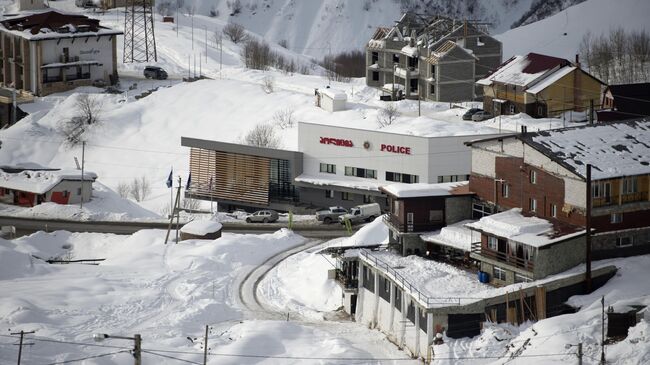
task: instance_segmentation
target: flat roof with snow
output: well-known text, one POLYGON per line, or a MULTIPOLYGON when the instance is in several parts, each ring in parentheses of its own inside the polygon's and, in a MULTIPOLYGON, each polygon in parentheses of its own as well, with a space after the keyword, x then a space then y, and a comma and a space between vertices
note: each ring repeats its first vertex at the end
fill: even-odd
POLYGON ((471 251, 471 247, 472 243, 481 242, 481 237, 480 233, 466 227, 466 225, 475 221, 467 220, 459 222, 444 227, 437 231, 420 235, 421 239, 426 242, 430 242, 457 249, 468 252, 471 251))
POLYGON ((344 91, 336 89, 328 88, 324 88, 317 90, 324 95, 325 95, 334 100, 347 100, 347 95, 344 91))
MULTIPOLYGON (((80 170, 57 170, 35 171, 26 170, 21 172, 15 173, 0 172, 0 187, 7 189, 29 192, 37 194, 43 194, 49 191, 63 180, 81 181, 82 177, 80 170)), ((97 175, 92 172, 85 171, 83 175, 83 179, 92 182, 96 180, 97 175)))
POLYGON ((539 248, 575 237, 582 235, 586 232, 582 227, 574 226, 559 222, 552 222, 538 217, 522 215, 520 208, 515 208, 503 212, 481 218, 479 221, 466 224, 467 227, 489 234, 539 248))
POLYGON ((412 184, 402 183, 395 183, 387 185, 381 187, 381 190, 397 198, 412 198, 419 197, 442 196, 461 195, 470 194, 468 189, 469 183, 468 181, 460 181, 462 182, 440 183, 433 184, 417 183, 412 184))

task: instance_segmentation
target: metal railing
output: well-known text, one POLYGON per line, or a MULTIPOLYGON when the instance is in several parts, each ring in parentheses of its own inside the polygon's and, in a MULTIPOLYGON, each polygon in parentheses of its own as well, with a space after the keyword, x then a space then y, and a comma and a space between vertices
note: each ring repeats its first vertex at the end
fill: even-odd
POLYGON ((416 300, 422 304, 427 308, 431 308, 449 305, 460 306, 464 300, 467 303, 476 301, 483 298, 457 297, 433 297, 424 293, 411 283, 401 274, 384 261, 374 256, 368 250, 362 249, 359 252, 359 259, 373 266, 394 281, 397 285, 401 287, 403 291, 407 292, 416 300))
POLYGON ((532 272, 534 269, 534 261, 530 260, 526 260, 518 257, 506 254, 506 253, 482 247, 480 242, 472 243, 471 252, 489 258, 493 259, 500 262, 506 263, 519 268, 532 272))
POLYGON ((399 221, 397 217, 391 213, 383 216, 383 220, 385 224, 389 225, 396 229, 400 232, 408 233, 409 232, 424 232, 434 230, 440 228, 444 223, 443 221, 437 222, 426 223, 410 224, 405 224, 399 221))
MULTIPOLYGON (((620 200, 621 204, 624 204, 637 202, 648 201, 648 192, 634 192, 620 195, 620 200)), ((592 197, 592 207, 598 207, 612 205, 619 205, 619 195, 610 195, 612 196, 598 197, 592 197)))

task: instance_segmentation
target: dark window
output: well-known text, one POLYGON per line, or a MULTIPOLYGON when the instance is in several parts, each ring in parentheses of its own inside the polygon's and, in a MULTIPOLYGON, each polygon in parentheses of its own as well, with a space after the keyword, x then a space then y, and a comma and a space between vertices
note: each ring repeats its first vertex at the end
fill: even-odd
POLYGON ((555 204, 551 204, 550 207, 550 212, 552 217, 557 217, 557 206, 555 204))
POLYGON ((493 276, 494 278, 502 281, 506 281, 506 271, 499 267, 495 266, 493 268, 493 276))
POLYGON ((269 186, 269 197, 279 199, 293 199, 298 198, 294 186, 293 187, 291 176, 290 161, 278 159, 270 159, 269 186))
POLYGON ((411 91, 413 93, 418 92, 418 81, 420 81, 416 78, 410 80, 410 93, 411 91))
POLYGON ((370 291, 370 292, 374 293, 374 275, 371 269, 363 264, 363 287, 370 291))
POLYGON ((320 172, 322 172, 334 174, 336 173, 336 165, 332 164, 322 163, 320 163, 320 172))
POLYGON ((621 213, 612 213, 610 216, 610 222, 615 224, 616 223, 621 223, 623 220, 623 214, 621 213))
POLYGON ((376 179, 376 170, 360 168, 346 166, 345 169, 345 175, 348 176, 353 176, 365 178, 369 178, 376 179))
POLYGON ((341 199, 344 200, 352 200, 352 199, 350 195, 350 193, 346 192, 341 192, 341 199))
POLYGON ((431 95, 435 95, 435 85, 430 85, 430 93, 431 95))
POLYGON ((530 183, 532 184, 536 184, 537 180, 537 176, 536 171, 532 170, 534 171, 530 171, 530 183))
POLYGON ((529 207, 531 212, 536 212, 537 210, 537 202, 535 198, 530 198, 529 203, 529 207))
POLYGON ((407 183, 417 183, 419 179, 417 175, 413 175, 387 171, 385 177, 386 175, 386 181, 398 182, 407 183))
POLYGON ((412 69, 416 69, 418 66, 418 58, 416 57, 408 57, 408 67, 412 69))
POLYGON ((372 80, 375 81, 379 81, 379 72, 375 71, 373 71, 372 74, 372 80))
POLYGON ((616 240, 616 247, 622 248, 623 247, 629 247, 633 245, 633 241, 632 237, 628 237, 630 236, 626 237, 618 237, 616 240))
POLYGON ((372 203, 374 202, 374 198, 370 195, 363 195, 363 201, 365 204, 372 203))
POLYGON ((401 310, 402 298, 402 291, 398 288, 396 287, 394 291, 394 305, 397 310, 401 310))
POLYGON ((326 198, 334 198, 334 190, 325 190, 326 198))
POLYGON ((399 54, 393 54, 393 61, 394 63, 398 63, 400 62, 400 58, 399 54))
POLYGON ((431 76, 434 80, 435 79, 436 73, 436 65, 431 65, 430 69, 431 71, 431 76))
POLYGON ((379 57, 378 52, 372 52, 371 55, 371 63, 373 64, 378 63, 378 59, 379 57))
POLYGON ((509 195, 509 185, 505 183, 502 183, 501 189, 502 191, 502 197, 507 198, 509 195))

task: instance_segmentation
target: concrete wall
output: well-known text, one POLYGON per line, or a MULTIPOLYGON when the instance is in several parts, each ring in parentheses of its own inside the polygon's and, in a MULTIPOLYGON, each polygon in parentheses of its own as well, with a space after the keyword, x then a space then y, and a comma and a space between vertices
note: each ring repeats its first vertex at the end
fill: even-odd
POLYGON ((386 197, 376 191, 373 192, 369 191, 364 194, 364 192, 357 190, 340 188, 332 186, 324 186, 320 188, 314 187, 300 187, 300 202, 303 204, 307 204, 316 208, 324 208, 332 206, 341 206, 347 208, 363 204, 367 204, 364 200, 364 195, 368 195, 372 201, 378 203, 384 212, 387 208, 386 197), (326 195, 326 190, 334 190, 334 197, 329 199, 326 195), (345 191, 349 193, 350 200, 343 200, 341 193, 345 191))
POLYGON ((535 279, 540 279, 550 275, 565 271, 575 266, 585 262, 586 256, 586 238, 582 236, 538 250, 538 255, 535 259, 534 275, 535 279))
POLYGON ((50 192, 46 193, 46 201, 51 199, 52 192, 61 192, 68 191, 70 195, 68 202, 68 204, 78 204, 82 201, 87 202, 91 200, 92 192, 92 181, 84 181, 83 188, 80 192, 81 186, 81 181, 63 180, 53 188, 52 188, 50 192))
POLYGON ((472 196, 467 196, 463 197, 450 197, 445 200, 445 220, 447 225, 453 224, 466 219, 471 219, 472 215, 472 203, 473 199, 472 196))

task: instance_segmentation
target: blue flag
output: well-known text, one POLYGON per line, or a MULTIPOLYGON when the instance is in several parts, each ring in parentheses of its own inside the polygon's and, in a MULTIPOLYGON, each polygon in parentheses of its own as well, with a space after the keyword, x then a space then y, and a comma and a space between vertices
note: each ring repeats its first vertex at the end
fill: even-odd
POLYGON ((166 186, 169 188, 171 188, 173 184, 172 176, 173 174, 173 167, 170 171, 168 178, 166 182, 166 186))
POLYGON ((186 185, 186 190, 189 190, 190 189, 191 181, 191 171, 188 176, 187 182, 186 185))

